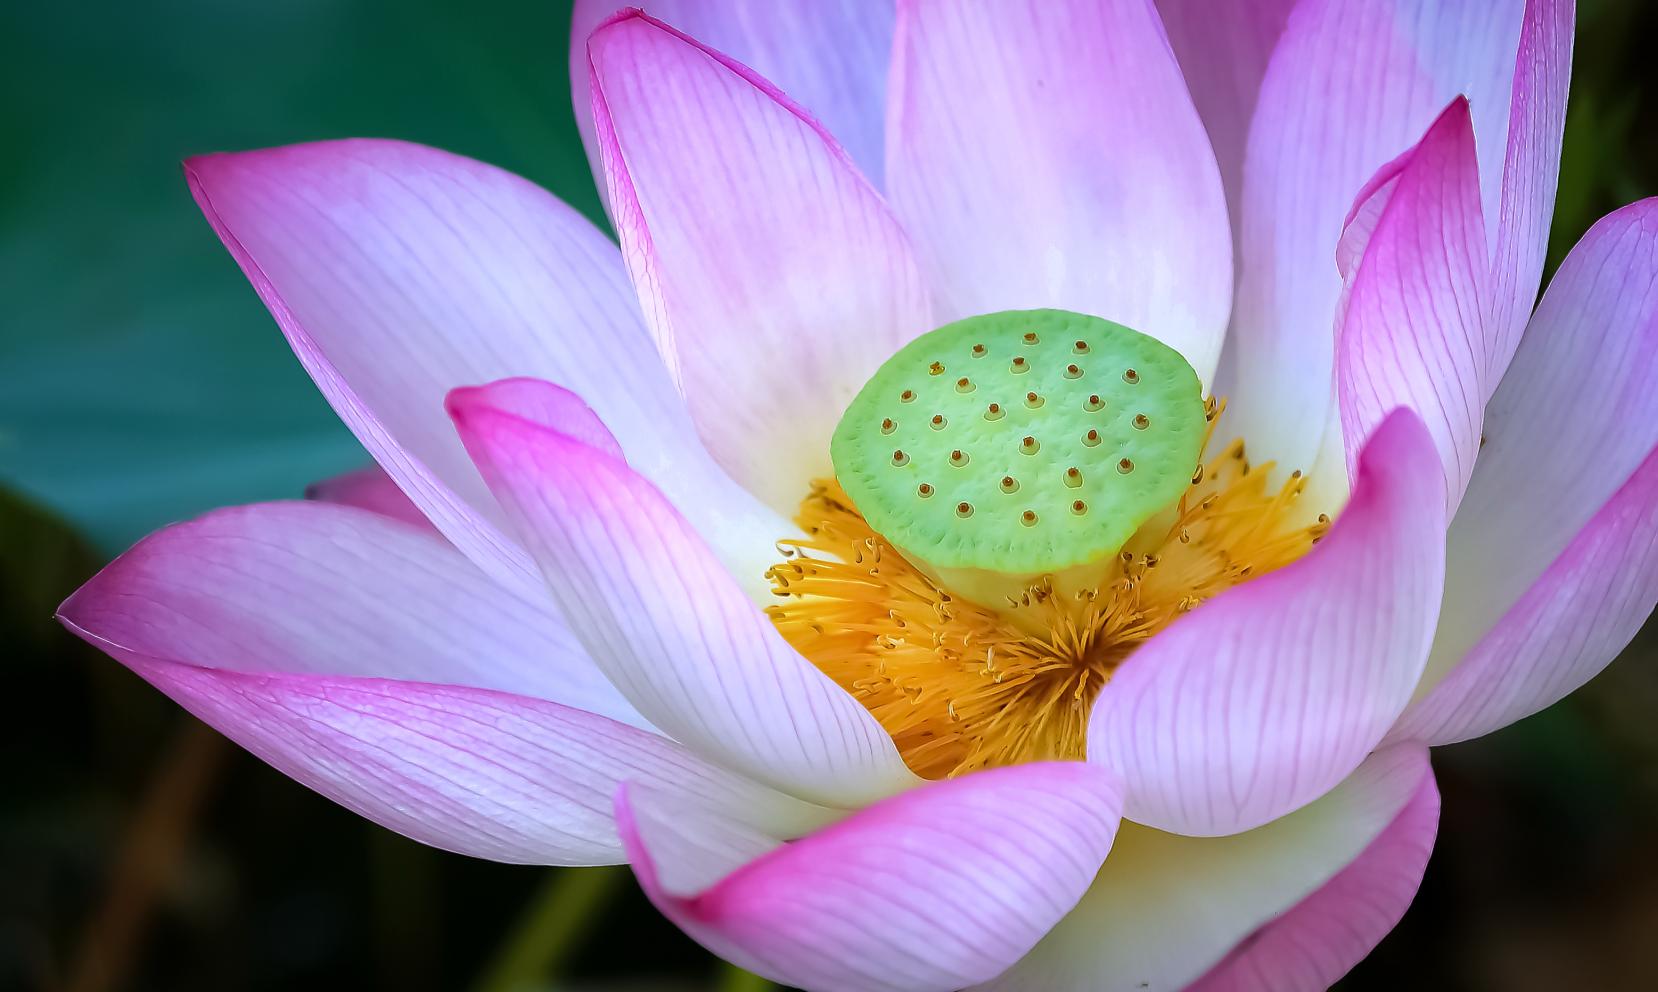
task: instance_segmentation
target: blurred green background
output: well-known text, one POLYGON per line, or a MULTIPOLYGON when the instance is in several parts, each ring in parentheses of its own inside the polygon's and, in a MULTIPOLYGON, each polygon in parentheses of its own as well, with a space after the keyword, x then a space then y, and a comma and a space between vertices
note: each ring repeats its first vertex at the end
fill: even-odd
MULTIPOLYGON (((744 987, 650 909, 628 878, 615 872, 557 873, 487 864, 434 852, 367 824, 228 746, 124 670, 60 632, 51 608, 107 558, 150 529, 216 505, 296 495, 308 481, 363 464, 365 458, 316 393, 189 199, 176 163, 187 154, 350 135, 396 136, 445 147, 525 174, 598 220, 602 214, 574 128, 565 71, 569 5, 558 0, 460 5, 429 0, 290 0, 272 5, 206 0, 159 0, 138 4, 0 6, 0 637, 9 686, 0 732, 7 776, 0 801, 0 989, 503 988, 505 976, 555 972, 557 989, 744 987)), ((1563 704, 1492 737, 1435 754, 1445 803, 1441 839, 1420 897, 1404 923, 1341 987, 1479 990, 1658 988, 1658 677, 1651 624, 1618 664, 1563 704)), ((1643 0, 1583 0, 1552 263, 1605 210, 1658 191, 1658 89, 1649 60, 1658 7, 1643 0)))

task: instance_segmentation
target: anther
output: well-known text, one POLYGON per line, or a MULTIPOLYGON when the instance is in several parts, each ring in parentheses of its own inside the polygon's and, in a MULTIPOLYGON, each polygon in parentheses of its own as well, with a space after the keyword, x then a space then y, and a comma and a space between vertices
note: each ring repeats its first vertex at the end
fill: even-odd
POLYGON ((941 430, 947 425, 947 419, 941 414, 935 414, 930 421, 931 428, 936 431, 941 430))
POLYGON ((1000 487, 1003 492, 1009 494, 1017 492, 1019 488, 1019 483, 1011 476, 1004 476, 1000 483, 1000 487))
POLYGON ((902 449, 898 449, 893 452, 891 461, 894 466, 902 466, 907 464, 910 460, 909 456, 902 449))
POLYGON ((1135 415, 1132 421, 1132 426, 1137 430, 1146 430, 1150 425, 1150 419, 1144 413, 1135 415))
POLYGON ((1035 409, 1040 407, 1045 403, 1044 398, 1037 393, 1033 391, 1027 393, 1025 399, 1025 403, 1028 408, 1035 409))
POLYGON ((1091 412, 1095 412, 1103 408, 1105 404, 1102 398, 1097 394, 1091 394, 1084 404, 1084 410, 1091 412))
POLYGON ((949 460, 952 465, 956 467, 962 467, 968 464, 969 457, 965 452, 960 449, 956 449, 951 452, 949 460))
POLYGON ((1037 514, 1032 510, 1027 509, 1021 513, 1020 522, 1027 527, 1035 525, 1037 521, 1037 514))
POLYGON ((995 421, 1001 419, 1004 415, 1003 409, 999 403, 992 402, 987 407, 983 418, 989 421, 995 421))
POLYGON ((1014 374, 1022 374, 1029 370, 1029 366, 1027 361, 1024 357, 1020 356, 1011 360, 1010 371, 1014 374))
POLYGON ((1083 481, 1083 476, 1080 470, 1075 467, 1069 467, 1064 476, 1065 485, 1072 488, 1076 488, 1081 486, 1083 481))
POLYGON ((1204 467, 1200 464, 1196 469, 1192 477, 1191 481, 1194 486, 1200 484, 1204 477, 1204 467))
POLYGON ((1078 515, 1082 515, 1086 513, 1087 509, 1087 505, 1085 501, 1078 499, 1072 502, 1071 507, 1071 513, 1078 515))
POLYGON ((973 512, 972 504, 963 500, 957 504, 955 510, 958 517, 965 518, 970 517, 973 512))
POLYGON ((1078 339, 1074 342, 1072 350, 1077 354, 1087 354, 1090 350, 1086 341, 1078 339))
POLYGON ((1032 455, 1038 451, 1040 446, 1038 441, 1032 436, 1026 436, 1021 440, 1020 447, 1021 454, 1032 455))
POLYGON ((1099 444, 1101 439, 1099 433, 1096 429, 1090 429, 1083 437, 1083 443, 1087 446, 1091 447, 1099 444))
POLYGON ((915 398, 915 394, 913 390, 907 389, 900 394, 900 401, 906 403, 912 402, 915 398))
POLYGON ((973 391, 974 387, 970 379, 966 377, 962 377, 957 380, 956 385, 956 390, 960 393, 967 393, 973 391))
POLYGON ((929 374, 934 376, 941 375, 945 370, 944 366, 941 362, 935 361, 929 365, 929 374))
POLYGON ((896 430, 896 422, 890 418, 885 418, 881 423, 881 431, 883 435, 890 435, 896 430))
POLYGON ((1080 378, 1082 374, 1081 368, 1077 365, 1073 363, 1066 366, 1064 374, 1065 378, 1072 379, 1080 378))
POLYGON ((1124 457, 1117 464, 1117 468, 1120 474, 1130 474, 1134 469, 1134 465, 1131 459, 1124 457))
POLYGON ((1136 384, 1139 380, 1139 374, 1134 368, 1130 368, 1124 371, 1122 378, 1127 384, 1136 384))
POLYGON ((918 495, 922 498, 929 498, 934 494, 934 489, 929 483, 921 483, 917 488, 918 495))

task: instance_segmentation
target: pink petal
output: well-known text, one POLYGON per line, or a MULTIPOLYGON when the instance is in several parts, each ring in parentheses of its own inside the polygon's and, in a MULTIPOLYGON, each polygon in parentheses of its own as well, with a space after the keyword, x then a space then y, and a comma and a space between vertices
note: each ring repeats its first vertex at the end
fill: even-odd
POLYGON ((229 508, 156 532, 108 565, 60 607, 60 619, 116 657, 158 658, 242 672, 366 677, 464 685, 548 699, 648 727, 601 674, 543 596, 531 603, 499 588, 466 559, 430 532, 354 507, 288 501, 229 508))
POLYGON ((1485 202, 1487 219, 1497 208, 1493 257, 1493 301, 1492 333, 1497 337, 1488 372, 1492 383, 1500 378, 1522 337, 1540 285, 1557 188, 1571 65, 1576 0, 1527 0, 1513 84, 1508 136, 1499 191, 1493 191, 1489 180, 1482 185, 1482 197, 1498 197, 1485 202))
POLYGON ((794 844, 780 846, 644 788, 628 787, 617 799, 617 817, 636 873, 646 892, 662 912, 714 953, 773 980, 810 989, 857 989, 861 992, 951 990, 991 978, 1024 955, 1082 896, 1111 846, 1118 822, 1120 798, 1111 773, 1082 763, 1045 763, 1003 768, 933 783, 882 802, 794 844))
POLYGON ((1319 889, 1241 943, 1223 962, 1190 987, 1187 992, 1323 992, 1366 957, 1399 921, 1415 897, 1435 841, 1441 800, 1432 774, 1426 774, 1405 807, 1361 855, 1319 889))
MULTIPOLYGON (((1492 387, 1485 380, 1493 343, 1487 333, 1485 236, 1480 213, 1477 166, 1467 100, 1458 97, 1376 191, 1386 199, 1354 270, 1341 314, 1337 362, 1341 423, 1350 464, 1355 464, 1365 439, 1390 412, 1403 406, 1415 412, 1429 428, 1444 467, 1447 513, 1453 512, 1469 479, 1478 448, 1483 407, 1492 387)), ((1367 204, 1359 205, 1354 216, 1368 220, 1367 204)))
POLYGON ((1424 786, 1433 789, 1425 748, 1407 745, 1377 753, 1331 791, 1293 813, 1244 833, 1214 838, 1181 837, 1125 822, 1099 875, 1076 908, 1026 958, 981 990, 1003 992, 1130 992, 1184 988, 1264 925, 1269 935, 1277 920, 1292 920, 1302 902, 1340 879, 1344 868, 1366 854, 1424 786))
MULTIPOLYGON (((765 573, 778 562, 777 541, 798 532, 798 528, 765 506, 705 457, 691 457, 675 470, 662 474, 659 489, 705 539, 752 600, 768 604, 774 601, 773 588, 765 573)), ((457 389, 451 393, 451 403, 497 409, 549 429, 612 457, 624 459, 623 451, 605 426, 579 396, 552 383, 519 377, 479 387, 457 389)))
POLYGON ((1444 523, 1440 470, 1427 433, 1414 416, 1402 411, 1378 427, 1362 456, 1356 493, 1321 544, 1303 559, 1215 598, 1173 624, 1135 652, 1104 687, 1089 720, 1088 758, 1121 772, 1128 786, 1126 817, 1174 833, 1210 836, 1247 830, 1290 812, 1327 791, 1359 765, 1402 711, 1422 671, 1441 592, 1444 523))
POLYGON ((1056 307, 1103 316, 1152 335, 1180 351, 1207 383, 1220 350, 1233 290, 1230 232, 1218 167, 1154 9, 1144 0, 1053 0, 1041 3, 956 4, 937 0, 905 0, 900 6, 889 107, 889 185, 894 208, 915 237, 949 318, 1015 308, 1056 307))
POLYGON ((571 88, 578 125, 601 189, 606 185, 593 125, 587 41, 593 30, 625 7, 637 7, 751 68, 786 92, 833 134, 865 174, 879 183, 884 167, 884 100, 895 13, 892 4, 842 0, 646 0, 577 0, 574 7, 571 56, 571 88))
POLYGON ((383 469, 376 466, 337 476, 314 483, 306 489, 306 498, 364 509, 438 533, 431 523, 383 469))
POLYGON ((1485 655, 1478 682, 1516 680, 1515 685, 1475 687, 1472 670, 1455 692, 1485 699, 1458 717, 1444 699, 1432 708, 1440 715, 1410 714, 1399 732, 1454 739, 1484 732, 1545 705, 1599 670, 1625 640, 1623 610, 1639 611, 1647 556, 1639 484, 1631 482, 1658 444, 1658 271, 1658 198, 1619 209, 1595 225, 1562 263, 1486 413, 1485 442, 1469 490, 1448 534, 1446 599, 1429 667, 1416 696, 1420 700, 1472 651, 1485 655), (1612 570, 1602 577, 1581 573, 1590 566, 1612 570), (1565 653, 1536 655, 1543 648, 1565 653))
POLYGON ((829 474, 828 441, 841 414, 863 383, 899 346, 932 326, 928 300, 904 234, 879 197, 832 138, 770 84, 736 63, 635 12, 620 16, 595 33, 590 42, 595 117, 622 246, 660 349, 679 381, 698 429, 717 460, 743 485, 777 510, 793 514, 811 479, 829 474))
POLYGON ((1234 212, 1233 223, 1237 224, 1236 208, 1241 198, 1243 164, 1247 134, 1263 75, 1296 0, 1156 0, 1159 12, 1196 108, 1204 124, 1222 174, 1226 200, 1234 212))
POLYGON ((197 202, 268 306, 295 351, 341 416, 410 498, 458 548, 493 577, 527 596, 539 587, 532 561, 499 530, 501 515, 442 414, 442 398, 454 386, 518 375, 536 375, 574 388, 595 406, 642 471, 657 478, 700 453, 669 379, 654 358, 615 247, 587 221, 540 188, 505 172, 436 150, 397 142, 356 139, 191 159, 185 170, 197 202))
POLYGON ((618 460, 562 434, 487 405, 477 393, 459 392, 450 405, 462 438, 543 569, 545 578, 580 641, 624 696, 671 737, 759 780, 830 805, 859 806, 914 783, 888 734, 854 699, 795 652, 712 556, 704 542, 656 489, 618 460))
POLYGON ((1451 99, 1463 93, 1470 99, 1488 233, 1496 213, 1524 0, 1449 4, 1434 0, 1304 0, 1293 11, 1264 77, 1249 138, 1244 175, 1240 279, 1228 356, 1233 374, 1217 391, 1229 396, 1229 428, 1248 440, 1256 460, 1275 459, 1283 470, 1310 469, 1322 444, 1333 405, 1334 317, 1343 282, 1332 258, 1355 194, 1380 167, 1415 143, 1451 99))
POLYGON ((461 854, 514 863, 577 865, 618 863, 626 859, 606 797, 627 781, 669 791, 683 803, 711 803, 786 834, 807 829, 830 818, 827 812, 779 795, 705 763, 666 739, 569 706, 492 691, 394 680, 287 674, 252 674, 201 667, 122 652, 119 659, 182 706, 288 776, 381 825, 419 841, 461 854))

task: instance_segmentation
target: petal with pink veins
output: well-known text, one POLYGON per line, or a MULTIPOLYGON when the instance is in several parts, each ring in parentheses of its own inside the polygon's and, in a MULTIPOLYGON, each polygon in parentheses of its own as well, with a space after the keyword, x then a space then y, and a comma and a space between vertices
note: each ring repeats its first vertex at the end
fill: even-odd
MULTIPOLYGON (((1233 950, 1253 935, 1276 946, 1275 927, 1287 924, 1300 930, 1301 904, 1318 899, 1379 849, 1394 850, 1389 834, 1423 793, 1434 789, 1425 747, 1408 745, 1377 752, 1335 788, 1303 808, 1252 830, 1224 837, 1182 837, 1124 821, 1109 857, 1078 906, 1024 959, 981 990, 985 992, 1134 992, 1183 989, 1221 960, 1235 960, 1247 953, 1233 950)), ((1372 933, 1372 911, 1351 918, 1355 929, 1372 933)), ((1318 952, 1320 962, 1341 956, 1334 944, 1318 952)), ((1411 864, 1399 856, 1388 863, 1407 870, 1411 864)), ((1357 899, 1341 904, 1356 911, 1357 899)))
POLYGON ((1218 166, 1155 11, 1147 0, 1086 0, 961 4, 938 0, 905 0, 900 4, 889 104, 888 186, 895 210, 915 238, 948 319, 1008 309, 1054 307, 1106 317, 1157 338, 1180 351, 1208 384, 1220 351, 1232 295, 1231 236, 1218 166))
POLYGON ((1246 831, 1295 810, 1340 782, 1371 752, 1406 705, 1425 663, 1441 592, 1444 564, 1442 476, 1431 439, 1415 416, 1403 410, 1382 423, 1364 450, 1354 497, 1320 544, 1296 563, 1223 593, 1182 617, 1135 651, 1104 686, 1089 719, 1087 758, 1121 772, 1128 786, 1125 817, 1173 833, 1207 836, 1246 831))
POLYGON ((1074 762, 1025 764, 935 782, 877 804, 787 846, 645 787, 630 786, 617 798, 617 816, 636 875, 653 903, 682 929, 717 954, 767 978, 808 989, 856 989, 862 992, 944 992, 990 979, 1023 956, 1074 907, 1110 850, 1118 824, 1120 796, 1115 778, 1105 769, 1074 762))
POLYGON ((1340 419, 1350 466, 1355 465, 1366 438, 1392 410, 1410 408, 1429 428, 1444 467, 1447 514, 1453 513, 1473 469, 1485 401, 1491 392, 1486 377, 1491 347, 1485 298, 1487 270, 1473 135, 1467 100, 1455 99, 1412 151, 1378 175, 1372 195, 1356 205, 1352 217, 1361 224, 1373 221, 1375 226, 1361 248, 1354 246, 1353 223, 1340 244, 1357 257, 1338 318, 1337 370, 1340 419))
POLYGON ((884 104, 895 14, 892 3, 870 3, 865 0, 720 0, 577 0, 574 6, 570 65, 571 89, 578 126, 601 190, 607 185, 593 122, 587 42, 594 29, 628 6, 638 8, 740 62, 772 81, 825 126, 868 177, 879 184, 884 166, 884 104))
POLYGON ((589 42, 596 127, 622 247, 657 344, 685 395, 693 420, 715 458, 743 485, 781 513, 793 514, 812 479, 829 475, 829 440, 842 412, 873 372, 904 343, 933 326, 928 298, 903 230, 847 155, 815 121, 754 72, 636 11, 621 15, 596 31, 589 42))
MULTIPOLYGON (((394 141, 350 140, 192 158, 185 167, 191 189, 207 218, 256 288, 297 355, 357 437, 441 532, 487 573, 525 596, 540 587, 532 561, 500 531, 501 513, 455 438, 441 405, 449 388, 523 374, 553 380, 581 393, 616 434, 641 472, 660 479, 702 454, 674 389, 645 331, 617 249, 590 223, 542 189, 500 170, 434 149, 394 141)), ((776 538, 765 523, 756 530, 763 545, 776 538)))
POLYGON ((307 487, 305 493, 307 499, 361 508, 425 529, 434 534, 439 534, 425 515, 407 496, 392 478, 378 465, 318 481, 307 487))
POLYGON ((621 693, 651 722, 696 751, 785 791, 831 805, 858 806, 915 783, 890 738, 868 711, 791 648, 768 619, 741 591, 701 539, 660 492, 618 459, 559 432, 490 405, 487 394, 458 390, 449 403, 461 436, 537 561, 573 632, 621 693))
POLYGON ((1485 442, 1465 499, 1448 532, 1446 599, 1432 655, 1415 705, 1396 733, 1441 742, 1484 733, 1546 705, 1600 670, 1626 641, 1650 604, 1650 522, 1639 500, 1650 497, 1644 469, 1658 443, 1658 296, 1658 199, 1648 199, 1618 210, 1593 226, 1558 270, 1486 412, 1485 442), (1439 702, 1421 703, 1451 672, 1478 659, 1439 702))
POLYGON ((1247 439, 1257 460, 1275 460, 1284 471, 1311 469, 1324 441, 1334 397, 1335 314, 1343 283, 1333 257, 1353 198, 1378 169, 1416 143, 1450 100, 1462 93, 1470 102, 1487 236, 1494 232, 1525 0, 1303 0, 1292 12, 1263 79, 1246 149, 1238 294, 1228 346, 1228 374, 1216 392, 1229 397, 1228 429, 1247 439))
POLYGON ((1316 891, 1245 939, 1220 963, 1186 992, 1324 992, 1367 956, 1398 923, 1414 899, 1431 855, 1438 828, 1440 796, 1432 774, 1426 774, 1402 810, 1359 856, 1316 891))

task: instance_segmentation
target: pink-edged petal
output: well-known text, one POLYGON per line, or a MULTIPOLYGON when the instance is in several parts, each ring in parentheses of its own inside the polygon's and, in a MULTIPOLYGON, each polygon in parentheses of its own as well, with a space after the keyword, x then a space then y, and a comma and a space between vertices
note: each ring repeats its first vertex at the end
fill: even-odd
POLYGON ((1395 818, 1355 860, 1308 897, 1240 943, 1225 959, 1186 992, 1323 992, 1366 957, 1397 924, 1414 899, 1431 854, 1438 829, 1440 795, 1432 774, 1425 773, 1418 788, 1395 818))
POLYGON ((784 847, 644 788, 629 787, 617 800, 617 816, 634 870, 649 897, 663 913, 710 950, 767 978, 808 989, 913 992, 952 990, 991 978, 1027 953, 1077 903, 1111 848, 1120 810, 1119 787, 1109 772, 1081 763, 1040 763, 997 769, 930 784, 877 804, 817 833, 784 847))
POLYGON ((791 793, 833 805, 856 806, 907 787, 914 782, 890 738, 866 709, 793 650, 714 558, 704 542, 658 490, 615 458, 547 428, 488 405, 486 396, 462 390, 449 403, 462 438, 537 560, 574 633, 621 693, 668 735, 729 766, 791 793))
POLYGON ((188 710, 288 776, 381 825, 426 844, 472 856, 514 863, 581 865, 621 863, 625 858, 608 798, 626 781, 670 791, 683 802, 710 803, 784 834, 800 832, 833 818, 831 813, 788 798, 705 763, 667 739, 585 711, 547 701, 487 690, 382 679, 232 672, 122 652, 116 657, 188 710))
POLYGON ((1536 712, 1566 696, 1602 670, 1628 645, 1658 604, 1658 454, 1658 449, 1483 638, 1455 666, 1430 694, 1407 710, 1392 735, 1441 745, 1480 736, 1536 712))
POLYGON ((1352 216, 1361 225, 1373 221, 1375 226, 1361 248, 1353 247, 1353 223, 1341 244, 1358 256, 1340 314, 1337 371, 1341 426, 1351 466, 1375 427, 1396 408, 1410 408, 1428 426, 1444 468, 1447 514, 1454 512, 1473 469, 1485 401, 1491 392, 1486 377, 1491 348, 1485 299, 1487 267, 1472 124, 1466 99, 1455 99, 1409 154, 1380 173, 1352 216))
POLYGON ((1324 440, 1333 404, 1334 318, 1343 283, 1333 257, 1355 195, 1382 166, 1413 145, 1452 99, 1465 94, 1470 102, 1487 230, 1496 214, 1524 0, 1303 0, 1292 12, 1263 80, 1246 150, 1238 296, 1228 348, 1228 378, 1217 391, 1229 396, 1228 428, 1247 439, 1257 460, 1275 459, 1283 471, 1311 468, 1324 440))
POLYGON ((1442 478, 1431 440, 1415 416, 1402 410, 1378 428, 1362 454, 1354 496, 1322 542, 1303 559, 1221 595, 1186 615, 1137 650, 1104 687, 1089 720, 1088 759, 1116 769, 1129 785, 1125 815, 1139 823, 1180 834, 1217 835, 1243 831, 1284 815, 1323 793, 1349 774, 1376 745, 1407 703, 1427 657, 1444 570, 1442 478))
POLYGON ((316 482, 306 488, 305 495, 307 499, 361 508, 438 533, 424 514, 407 496, 392 478, 381 468, 374 466, 316 482))
POLYGON ((271 311, 297 355, 354 433, 442 533, 497 580, 528 596, 539 584, 532 561, 500 531, 501 514, 455 438, 442 410, 443 397, 451 387, 526 374, 556 381, 580 392, 604 418, 641 471, 656 479, 701 453, 667 373, 655 359, 618 252, 595 227, 544 190, 498 169, 430 148, 390 141, 350 140, 194 158, 185 169, 198 204, 271 311))
MULTIPOLYGON (((686 517, 753 601, 767 603, 774 601, 773 588, 765 574, 778 560, 777 541, 798 531, 796 527, 764 505, 706 458, 695 457, 660 477, 659 490, 686 517)), ((625 460, 625 454, 603 423, 579 396, 554 384, 535 379, 517 378, 478 387, 463 387, 450 394, 462 406, 489 407, 545 427, 607 455, 625 460)))
POLYGON ((1264 72, 1296 0, 1157 0, 1157 6, 1196 108, 1204 124, 1221 171, 1227 202, 1232 209, 1234 226, 1238 221, 1236 210, 1241 197, 1243 164, 1247 134, 1264 72))
POLYGON ((1483 669, 1492 678, 1505 678, 1500 645, 1528 630, 1541 644, 1558 635, 1555 650, 1581 643, 1587 652, 1535 657, 1530 649, 1506 656, 1521 684, 1508 690, 1485 688, 1500 705, 1460 726, 1445 715, 1419 725, 1409 715, 1399 733, 1467 736, 1503 713, 1512 719, 1553 700, 1547 693, 1573 686, 1603 666, 1620 625, 1612 622, 1600 633, 1577 622, 1594 616, 1609 620, 1623 609, 1613 592, 1637 596, 1646 553, 1637 540, 1645 525, 1635 507, 1609 507, 1658 445, 1658 278, 1658 199, 1649 199, 1616 211, 1593 226, 1558 270, 1486 412, 1485 442, 1465 499, 1448 532, 1446 597, 1432 655, 1417 698, 1425 697, 1502 621, 1483 669), (1515 606, 1527 597, 1536 610, 1555 602, 1551 615, 1568 625, 1558 631, 1515 606), (1588 561, 1620 569, 1617 574, 1597 578, 1574 571, 1588 561), (1603 587, 1607 601, 1575 600, 1603 587), (1635 543, 1621 551, 1614 546, 1620 531, 1635 543), (1547 588, 1538 585, 1559 564, 1547 588), (1607 516, 1588 531, 1598 512, 1607 516))
POLYGON ((1385 832, 1423 787, 1433 787, 1425 748, 1405 745, 1378 752, 1332 790, 1298 811, 1246 832, 1216 839, 1171 835, 1124 821, 1108 859, 1079 905, 1024 960, 982 989, 1000 992, 1133 992, 1184 989, 1248 936, 1330 883, 1385 832))
POLYGON ((1156 337, 1180 351, 1207 383, 1218 358, 1232 295, 1231 239, 1219 169, 1155 11, 1146 0, 1085 0, 960 4, 937 0, 904 0, 900 5, 889 101, 888 185, 895 210, 914 237, 949 318, 1009 309, 1055 307, 1102 316, 1156 337))
POLYGON ((639 8, 771 79, 828 129, 863 171, 878 184, 884 168, 884 104, 895 14, 892 3, 861 0, 721 0, 577 0, 574 6, 570 70, 572 95, 578 125, 601 190, 607 185, 593 123, 587 41, 592 32, 613 15, 627 7, 639 8))
POLYGON ((501 588, 431 532, 355 507, 289 501, 223 509, 155 533, 105 567, 60 607, 60 617, 110 654, 171 660, 243 672, 372 677, 465 685, 548 699, 648 727, 586 657, 586 653, 544 597, 528 602, 501 588))
MULTIPOLYGON (((1535 301, 1542 274, 1558 182, 1575 22, 1575 0, 1527 0, 1514 75, 1507 143, 1496 204, 1486 203, 1488 219, 1493 205, 1497 209, 1493 247, 1492 332, 1495 338, 1488 375, 1491 382, 1499 380, 1521 339, 1535 301)), ((1492 196, 1491 183, 1484 183, 1481 195, 1492 196)))
POLYGON ((622 247, 659 347, 682 388, 693 419, 714 457, 744 486, 782 513, 794 512, 811 479, 829 474, 828 441, 842 412, 870 375, 904 343, 932 326, 928 297, 903 232, 881 199, 830 135, 772 86, 747 68, 634 11, 595 31, 589 43, 597 131, 622 247))

